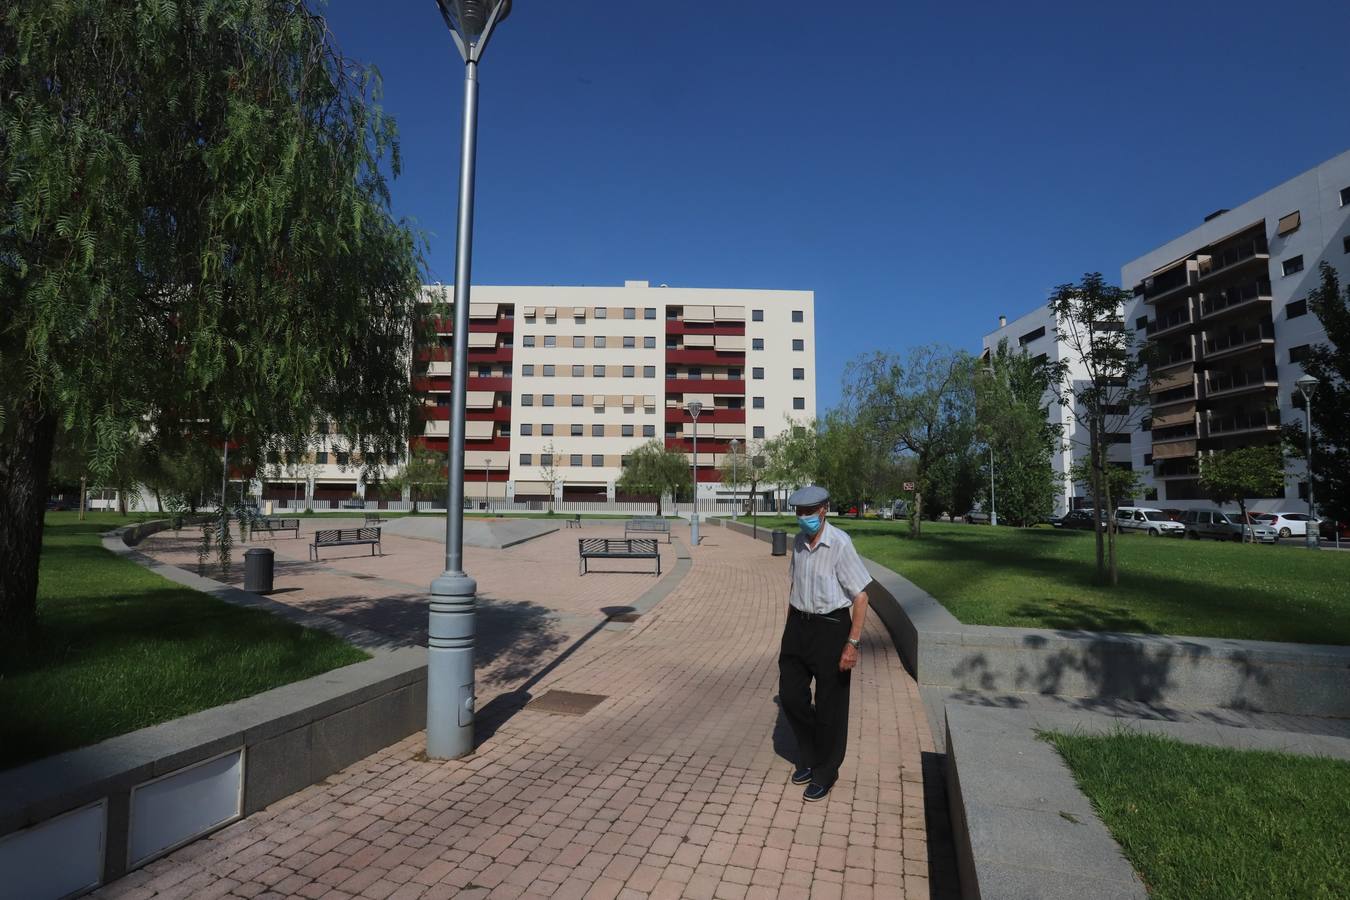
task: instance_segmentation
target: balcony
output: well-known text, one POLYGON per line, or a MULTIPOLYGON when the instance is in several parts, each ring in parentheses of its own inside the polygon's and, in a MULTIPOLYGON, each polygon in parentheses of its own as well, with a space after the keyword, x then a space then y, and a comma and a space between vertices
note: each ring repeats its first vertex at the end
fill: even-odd
MULTIPOLYGON (((698 420, 701 433, 705 424, 731 423, 744 424, 746 420, 746 411, 742 409, 711 408, 703 407, 698 420)), ((666 407, 665 414, 665 421, 670 424, 687 424, 692 421, 687 411, 682 407, 666 407)))
POLYGON ((1206 395, 1210 398, 1230 396, 1255 391, 1278 389, 1278 374, 1275 366, 1267 366, 1258 369, 1224 372, 1211 372, 1206 379, 1206 395))
POLYGON ((1223 275, 1231 274, 1257 262, 1264 266, 1268 265, 1269 256, 1266 238, 1262 236, 1231 245, 1205 259, 1201 260, 1199 266, 1199 278, 1201 282, 1223 275))
POLYGON ((1271 323, 1263 323, 1242 328, 1232 328, 1214 338, 1204 340, 1204 353, 1207 360, 1241 353, 1274 343, 1274 329, 1271 323))
POLYGON ((1269 304, 1271 300, 1271 284, 1268 278, 1261 278, 1239 286, 1234 286, 1218 292, 1205 292, 1201 301, 1201 319, 1208 318, 1237 309, 1247 309, 1261 303, 1269 304))
POLYGON ((1146 327, 1146 334, 1150 337, 1160 336, 1182 330, 1195 323, 1189 307, 1177 310, 1165 316, 1161 316, 1149 322, 1146 327))
POLYGON ((1194 350, 1188 347, 1186 349, 1164 354, 1160 352, 1159 359, 1152 361, 1152 367, 1155 372, 1159 372, 1179 366, 1186 365, 1192 365, 1195 361, 1194 350))
POLYGON ((1278 410, 1253 411, 1217 416, 1211 411, 1208 424, 1208 431, 1211 436, 1240 434, 1245 433, 1278 431, 1281 426, 1278 410))
POLYGON ((1153 276, 1145 280, 1143 295, 1146 303, 1155 304, 1163 300, 1182 296, 1189 293, 1193 286, 1190 280, 1188 267, 1185 263, 1181 264, 1160 275, 1153 276))
POLYGON ((1153 463, 1153 477, 1157 480, 1184 479, 1193 479, 1199 477, 1199 469, 1196 460, 1182 458, 1153 463))
POLYGON ((666 349, 665 358, 667 365, 675 364, 692 365, 731 366, 736 367, 743 366, 745 359, 745 350, 721 351, 709 348, 702 349, 666 349))
POLYGON ((667 319, 665 329, 667 336, 673 336, 688 334, 727 335, 742 335, 746 334, 744 321, 734 322, 718 322, 712 323, 688 322, 681 320, 667 319))
POLYGON ((741 379, 720 379, 704 378, 700 379, 680 378, 669 378, 664 381, 667 394, 700 393, 718 395, 744 396, 745 392, 745 381, 741 379))

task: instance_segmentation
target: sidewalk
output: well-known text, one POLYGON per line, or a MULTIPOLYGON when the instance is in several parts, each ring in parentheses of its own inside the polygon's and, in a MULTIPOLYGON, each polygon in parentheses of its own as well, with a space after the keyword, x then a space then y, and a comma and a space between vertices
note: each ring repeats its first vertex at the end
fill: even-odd
POLYGON ((479 714, 477 753, 467 760, 439 763, 422 760, 420 734, 211 837, 190 845, 98 893, 102 897, 583 897, 947 897, 954 884, 933 742, 919 695, 876 618, 869 619, 860 666, 854 678, 849 758, 828 801, 808 805, 787 781, 793 741, 776 705, 776 651, 785 608, 786 560, 770 557, 763 543, 710 527, 688 575, 654 610, 606 640, 583 643, 528 691, 536 699, 552 688, 605 697, 582 716, 559 715, 522 707, 520 694, 503 694, 479 714))

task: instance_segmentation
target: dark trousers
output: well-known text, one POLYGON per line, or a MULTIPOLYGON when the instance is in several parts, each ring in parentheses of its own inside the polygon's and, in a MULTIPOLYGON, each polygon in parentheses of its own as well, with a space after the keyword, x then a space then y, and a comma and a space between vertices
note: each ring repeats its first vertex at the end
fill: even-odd
POLYGON ((780 650, 780 703, 799 747, 798 765, 813 769, 812 781, 826 787, 833 786, 846 751, 851 672, 840 672, 839 662, 848 637, 851 621, 848 608, 825 616, 807 616, 794 610, 787 617, 780 650), (815 681, 814 705, 810 684, 815 681))

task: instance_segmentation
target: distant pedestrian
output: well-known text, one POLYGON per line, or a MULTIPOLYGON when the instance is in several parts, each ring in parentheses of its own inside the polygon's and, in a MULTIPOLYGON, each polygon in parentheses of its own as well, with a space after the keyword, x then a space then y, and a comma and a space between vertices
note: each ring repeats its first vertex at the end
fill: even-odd
POLYGON ((834 785, 846 751, 851 673, 858 661, 860 640, 868 603, 865 588, 872 580, 847 534, 826 522, 829 494, 823 487, 811 485, 794 492, 787 502, 796 509, 800 532, 795 538, 790 565, 789 607, 780 650, 780 703, 800 749, 792 784, 805 784, 804 799, 810 802, 824 800, 834 785), (811 688, 815 684, 814 704, 811 688))

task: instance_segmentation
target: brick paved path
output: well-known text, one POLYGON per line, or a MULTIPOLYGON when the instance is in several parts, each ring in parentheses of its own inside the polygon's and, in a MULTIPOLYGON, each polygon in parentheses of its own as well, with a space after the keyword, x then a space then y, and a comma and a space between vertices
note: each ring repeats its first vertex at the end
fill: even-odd
POLYGON ((552 688, 606 695, 606 699, 583 716, 560 716, 520 707, 519 695, 504 695, 480 716, 478 752, 468 760, 438 763, 418 759, 424 737, 414 736, 285 801, 171 855, 99 892, 102 897, 569 897, 925 897, 950 891, 950 847, 937 846, 945 829, 931 736, 916 690, 875 618, 869 619, 860 666, 854 678, 849 757, 827 802, 806 805, 788 780, 792 739, 776 705, 776 649, 785 609, 786 561, 769 556, 762 543, 711 527, 689 573, 671 595, 626 631, 582 646, 528 690, 535 697, 552 688))

